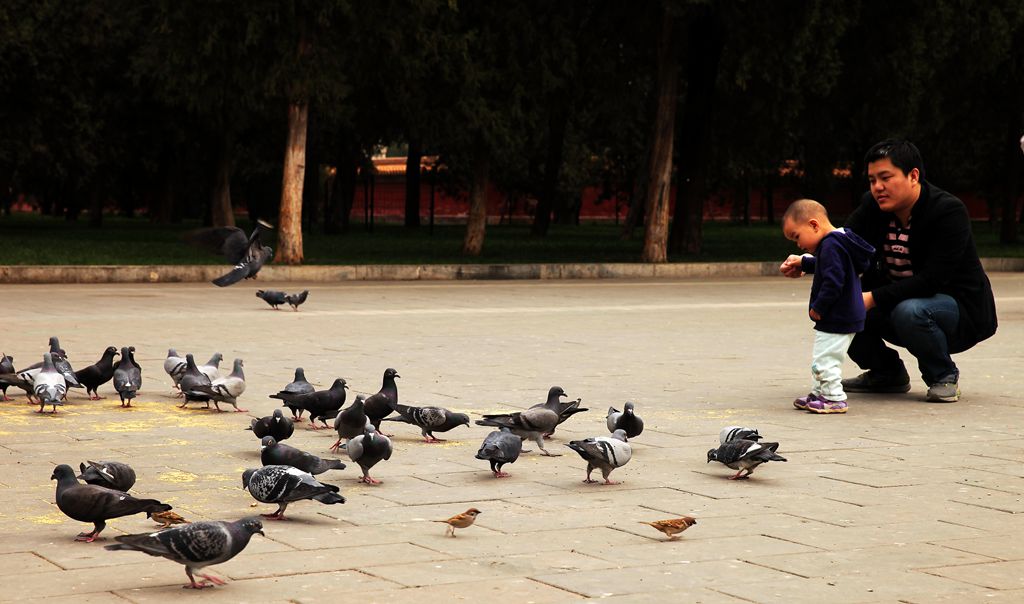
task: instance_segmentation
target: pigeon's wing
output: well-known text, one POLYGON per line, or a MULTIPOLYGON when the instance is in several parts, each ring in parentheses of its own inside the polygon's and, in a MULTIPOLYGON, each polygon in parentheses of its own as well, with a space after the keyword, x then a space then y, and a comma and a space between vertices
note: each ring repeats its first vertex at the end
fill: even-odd
POLYGON ((223 256, 227 261, 233 264, 238 264, 245 258, 249 245, 249 239, 242 230, 236 227, 213 227, 193 230, 187 233, 184 237, 187 242, 223 256))
POLYGON ((226 287, 241 281, 250 275, 250 267, 248 263, 244 262, 240 262, 235 265, 231 271, 213 280, 212 283, 220 287, 226 287))
POLYGON ((363 443, 364 437, 361 435, 349 440, 346 447, 346 450, 349 456, 352 460, 357 462, 363 456, 364 450, 363 443))
POLYGON ((445 409, 434 407, 424 407, 422 408, 414 409, 411 415, 418 426, 425 428, 436 428, 444 425, 447 418, 447 413, 445 409))

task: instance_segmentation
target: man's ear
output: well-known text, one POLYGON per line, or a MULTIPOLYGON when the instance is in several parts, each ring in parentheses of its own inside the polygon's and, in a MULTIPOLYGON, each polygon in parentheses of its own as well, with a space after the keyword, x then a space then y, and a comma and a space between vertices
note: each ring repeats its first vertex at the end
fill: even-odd
POLYGON ((914 168, 908 173, 908 177, 913 185, 920 181, 920 171, 918 168, 914 168))

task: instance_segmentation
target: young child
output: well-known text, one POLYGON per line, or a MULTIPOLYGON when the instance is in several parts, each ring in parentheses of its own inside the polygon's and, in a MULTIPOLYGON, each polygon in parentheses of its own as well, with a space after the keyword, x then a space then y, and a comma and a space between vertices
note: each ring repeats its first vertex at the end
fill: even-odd
POLYGON ((801 199, 792 203, 783 215, 782 224, 784 235, 807 253, 801 257, 791 256, 791 261, 800 263, 800 270, 814 275, 810 295, 809 316, 815 323, 815 337, 813 346, 811 371, 814 382, 810 393, 793 401, 795 408, 815 413, 845 413, 848 407, 841 383, 841 371, 843 360, 855 334, 864 328, 865 310, 859 275, 869 266, 875 251, 873 247, 853 232, 832 226, 825 207, 813 200, 801 199))

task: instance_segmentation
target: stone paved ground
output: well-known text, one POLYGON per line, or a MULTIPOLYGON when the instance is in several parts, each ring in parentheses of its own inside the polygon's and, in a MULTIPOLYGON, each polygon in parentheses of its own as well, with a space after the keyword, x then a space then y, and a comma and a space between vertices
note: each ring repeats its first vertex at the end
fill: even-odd
MULTIPOLYGON (((57 334, 79 368, 95 360, 106 345, 135 345, 144 371, 144 393, 136 408, 122 411, 111 399, 91 403, 78 393, 55 417, 35 415, 22 397, 0 406, 0 567, 2 600, 90 603, 115 601, 302 602, 353 600, 364 602, 567 602, 601 598, 613 602, 1024 602, 1024 395, 1024 276, 994 274, 1002 325, 996 338, 959 357, 964 398, 954 405, 923 404, 921 382, 906 396, 856 396, 847 416, 813 416, 790 409, 791 397, 807 391, 811 328, 804 311, 809 282, 771 278, 736 281, 384 283, 316 285, 301 312, 271 311, 247 285, 221 290, 205 285, 4 286, 1 346, 21 367, 39 359, 48 336, 57 334), (240 472, 259 463, 257 441, 244 429, 251 415, 177 409, 160 364, 169 346, 207 358, 213 351, 244 359, 250 385, 242 403, 258 416, 276 407, 267 396, 289 381, 297 364, 322 386, 343 375, 356 393, 377 391, 384 368, 397 367, 402 402, 448 406, 471 414, 520 409, 540 401, 554 383, 592 408, 560 429, 551 444, 563 457, 523 456, 505 480, 495 480, 473 455, 488 428, 459 428, 445 445, 422 444, 414 428, 394 424, 395 456, 375 471, 383 486, 357 485, 352 467, 322 477, 342 487, 346 505, 293 504, 290 522, 270 522, 238 558, 212 569, 231 582, 214 590, 182 591, 183 568, 165 560, 71 541, 86 526, 65 518, 54 505, 53 465, 93 459, 128 460, 138 471, 137 493, 162 499, 191 519, 232 519, 273 509, 254 502, 240 487, 240 472), (582 485, 584 463, 562 444, 571 438, 603 434, 605 409, 633 399, 648 428, 634 443, 634 460, 615 474, 621 486, 582 485), (704 461, 722 426, 739 423, 758 427, 790 461, 763 466, 745 483, 726 480, 730 470, 704 461), (700 522, 674 543, 639 522, 691 513, 700 522), (477 524, 452 539, 434 522, 474 505, 484 511, 477 524)), ((289 443, 324 456, 333 436, 301 428, 289 443)), ((105 535, 149 531, 154 526, 141 515, 111 521, 105 535)))

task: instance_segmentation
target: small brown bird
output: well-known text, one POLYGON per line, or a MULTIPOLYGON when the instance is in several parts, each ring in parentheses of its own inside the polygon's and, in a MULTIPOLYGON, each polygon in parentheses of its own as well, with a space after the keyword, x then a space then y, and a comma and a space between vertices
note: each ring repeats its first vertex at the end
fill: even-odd
POLYGON ((157 512, 150 514, 150 518, 155 522, 162 525, 160 529, 167 528, 173 524, 178 524, 191 523, 178 514, 172 511, 165 511, 163 512, 157 512))
POLYGON ((449 525, 446 530, 446 534, 450 534, 454 539, 456 527, 462 529, 467 528, 473 524, 476 518, 481 512, 475 508, 470 508, 465 512, 454 516, 445 520, 436 520, 433 522, 441 522, 449 525))
POLYGON ((640 522, 646 524, 662 532, 672 540, 676 539, 676 535, 682 532, 698 522, 695 518, 688 516, 684 516, 679 518, 649 522, 640 522))

